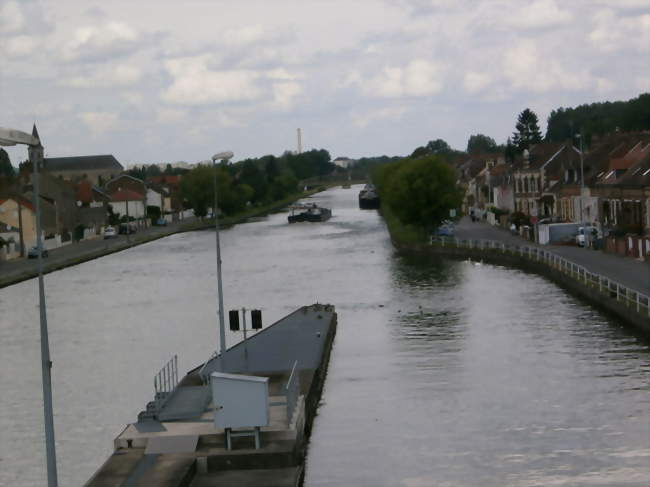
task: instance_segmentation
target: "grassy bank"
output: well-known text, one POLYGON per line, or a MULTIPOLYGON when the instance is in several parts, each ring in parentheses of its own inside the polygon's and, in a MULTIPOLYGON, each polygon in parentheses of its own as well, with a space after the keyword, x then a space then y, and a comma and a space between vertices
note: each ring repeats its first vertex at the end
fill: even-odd
POLYGON ((387 205, 383 205, 380 211, 386 223, 392 241, 394 246, 399 249, 407 248, 411 246, 417 246, 425 244, 429 241, 427 233, 423 228, 412 225, 405 225, 400 221, 387 205))

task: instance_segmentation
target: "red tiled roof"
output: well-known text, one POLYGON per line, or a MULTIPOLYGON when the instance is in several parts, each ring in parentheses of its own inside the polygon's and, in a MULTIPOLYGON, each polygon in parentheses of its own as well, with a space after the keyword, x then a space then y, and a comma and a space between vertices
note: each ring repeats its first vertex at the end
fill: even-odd
POLYGON ((111 200, 119 202, 120 201, 141 201, 144 199, 142 194, 138 193, 138 192, 127 189, 120 189, 111 193, 110 194, 111 200))
POLYGON ((87 180, 79 182, 76 186, 76 197, 77 201, 81 201, 83 203, 89 203, 93 201, 92 188, 92 184, 87 180))
POLYGON ((159 176, 153 176, 148 178, 147 181, 151 183, 163 185, 166 184, 176 185, 180 183, 181 175, 161 175, 159 176))
POLYGON ((18 202, 23 206, 28 208, 33 211, 35 211, 35 209, 31 201, 26 198, 19 196, 10 196, 12 197, 0 198, 0 205, 4 204, 6 201, 11 200, 18 202))

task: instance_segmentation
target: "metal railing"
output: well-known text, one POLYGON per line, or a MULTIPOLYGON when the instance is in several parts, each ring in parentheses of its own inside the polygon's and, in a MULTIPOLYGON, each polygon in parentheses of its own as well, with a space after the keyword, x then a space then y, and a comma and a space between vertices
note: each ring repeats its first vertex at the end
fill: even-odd
POLYGON ((586 268, 550 251, 532 246, 521 246, 498 241, 481 239, 461 239, 454 237, 442 237, 431 237, 429 245, 439 245, 443 247, 450 247, 485 250, 491 250, 505 254, 518 255, 534 261, 543 263, 574 279, 588 287, 596 289, 602 294, 615 298, 617 302, 621 302, 641 315, 650 317, 650 297, 640 292, 623 285, 605 276, 592 272, 586 268))
POLYGON ((178 374, 177 355, 174 355, 154 377, 154 385, 155 393, 154 402, 156 411, 159 412, 165 404, 178 384, 178 374))
POLYGON ((293 365, 289 378, 284 388, 284 392, 286 396, 287 418, 289 425, 291 424, 294 412, 300 395, 300 391, 299 370, 297 369, 298 361, 296 360, 293 365))

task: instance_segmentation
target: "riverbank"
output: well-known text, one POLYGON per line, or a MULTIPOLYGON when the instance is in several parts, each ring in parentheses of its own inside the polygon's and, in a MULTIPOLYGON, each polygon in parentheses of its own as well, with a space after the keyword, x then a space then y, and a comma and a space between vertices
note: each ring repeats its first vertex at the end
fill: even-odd
MULTIPOLYGON (((214 228, 214 219, 201 219, 191 218, 160 227, 151 227, 127 237, 121 235, 115 239, 104 240, 100 239, 90 240, 71 244, 61 248, 50 251, 49 257, 44 260, 44 274, 80 264, 92 260, 178 233, 214 228)), ((318 187, 263 206, 251 208, 241 213, 220 219, 220 227, 229 227, 246 221, 251 218, 263 216, 278 211, 299 199, 307 197, 322 191, 323 187, 318 187)), ((0 289, 38 276, 37 260, 18 259, 0 264, 0 289)))
POLYGON ((650 268, 646 263, 637 262, 614 255, 582 249, 552 246, 539 246, 484 224, 469 224, 467 218, 461 221, 456 232, 457 237, 447 237, 433 238, 426 242, 389 216, 386 220, 394 247, 401 253, 434 256, 456 259, 468 259, 517 268, 543 276, 626 325, 650 337, 650 268))

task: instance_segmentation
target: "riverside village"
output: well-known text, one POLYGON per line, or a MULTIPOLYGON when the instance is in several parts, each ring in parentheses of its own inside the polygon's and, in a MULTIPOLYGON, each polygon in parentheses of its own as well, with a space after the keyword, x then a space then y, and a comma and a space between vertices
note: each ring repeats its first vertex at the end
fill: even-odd
POLYGON ((555 0, 450 2, 437 1, 297 2, 135 2, 8 0, 0 3, 0 50, 3 60, 0 132, 0 487, 80 486, 89 487, 648 487, 650 472, 650 89, 648 82, 648 6, 644 2, 603 0, 584 6, 555 0))

